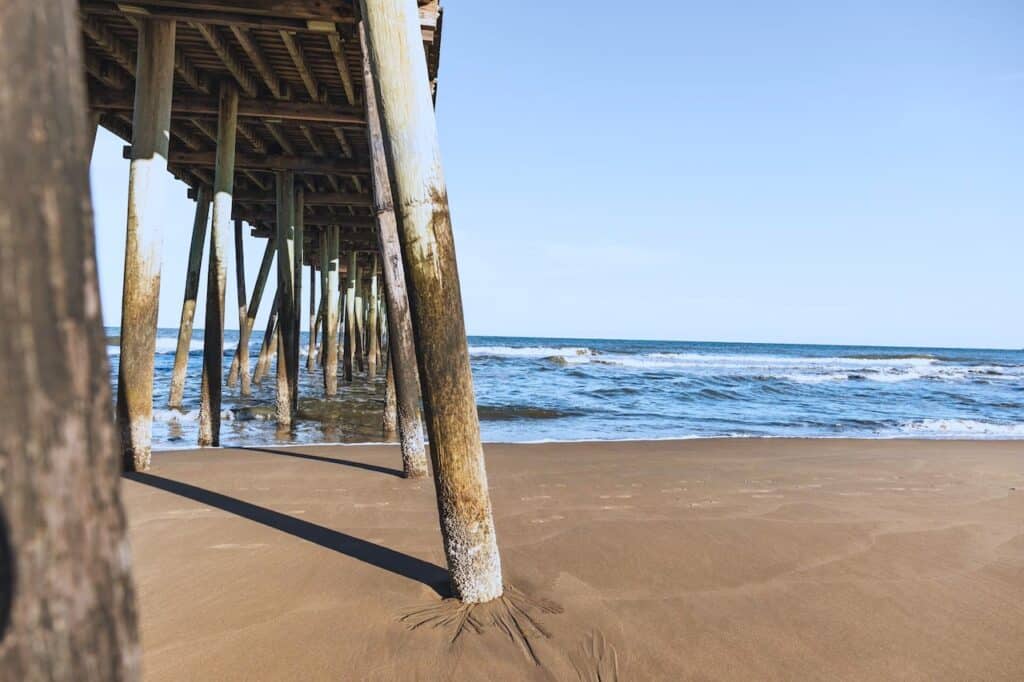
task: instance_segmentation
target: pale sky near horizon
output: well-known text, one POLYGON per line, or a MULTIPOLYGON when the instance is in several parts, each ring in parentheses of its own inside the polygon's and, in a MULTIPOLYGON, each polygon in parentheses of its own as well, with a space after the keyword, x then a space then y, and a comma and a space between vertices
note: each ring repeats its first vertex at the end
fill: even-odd
MULTIPOLYGON (((437 112, 469 333, 495 335, 1023 348, 1024 335, 1024 5, 1012 0, 828 3, 804 1, 698 3, 657 0, 640 5, 602 0, 529 0, 515 4, 446 0, 437 112)), ((128 163, 121 158, 122 141, 101 130, 93 156, 92 176, 104 320, 117 327, 120 314, 128 163)), ((193 208, 183 184, 168 180, 159 325, 178 326, 193 208)), ((237 329, 232 236, 225 235, 228 270, 227 327, 237 329)), ((247 285, 254 281, 264 242, 246 238, 247 285)), ((195 326, 202 327, 205 268, 195 326)), ((262 331, 268 299, 256 325, 262 331)))

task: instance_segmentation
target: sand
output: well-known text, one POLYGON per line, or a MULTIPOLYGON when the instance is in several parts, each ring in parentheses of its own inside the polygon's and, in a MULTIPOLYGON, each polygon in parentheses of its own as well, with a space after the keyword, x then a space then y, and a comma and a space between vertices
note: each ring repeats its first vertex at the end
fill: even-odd
MULTIPOLYGON (((514 600, 548 634, 532 633, 527 650, 496 626, 465 632, 453 643, 454 625, 410 626, 432 614, 457 615, 456 605, 442 600, 446 582, 432 484, 400 479, 395 446, 330 446, 157 453, 151 474, 124 481, 140 606, 146 680, 678 680, 682 679, 1017 680, 1024 678, 1024 442, 715 440, 486 446, 487 461, 505 574, 514 600)), ((484 625, 500 609, 477 611, 484 625)))

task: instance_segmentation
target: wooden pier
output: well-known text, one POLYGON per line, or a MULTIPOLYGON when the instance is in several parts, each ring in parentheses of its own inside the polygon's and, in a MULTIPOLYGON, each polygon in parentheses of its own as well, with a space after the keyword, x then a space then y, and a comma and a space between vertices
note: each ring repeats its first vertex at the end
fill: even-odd
MULTIPOLYGON (((178 342, 169 405, 181 406, 202 260, 208 263, 199 445, 218 446, 224 380, 245 395, 264 378, 276 351, 276 414, 280 429, 294 428, 298 396, 300 318, 310 316, 310 356, 305 371, 314 371, 317 340, 325 396, 343 395, 349 383, 386 372, 387 400, 382 433, 398 430, 405 476, 417 479, 428 471, 425 433, 430 435, 430 454, 453 593, 467 603, 498 599, 503 590, 472 385, 454 248, 434 117, 442 23, 439 0, 133 0, 130 4, 106 0, 11 1, 3 16, 5 34, 27 31, 6 47, 5 72, 25 73, 4 87, 7 122, 28 121, 13 109, 74 125, 67 139, 4 136, 5 169, 31 147, 74 169, 62 215, 46 215, 46 244, 57 248, 59 231, 77 245, 62 252, 64 274, 84 277, 85 312, 57 309, 90 329, 81 363, 107 367, 100 345, 91 221, 87 214, 86 148, 100 125, 123 139, 130 164, 116 419, 124 471, 143 472, 152 465, 153 374, 164 238, 191 239, 178 342), (222 363, 226 287, 225 240, 234 247, 240 271, 234 273, 241 338, 227 378, 222 363), (193 225, 169 224, 158 177, 166 172, 185 183, 197 206, 193 225), (266 240, 264 254, 253 290, 247 292, 241 256, 245 239, 266 240), (248 343, 260 305, 272 307, 259 358, 249 376, 248 343), (299 303, 304 280, 319 300, 303 311, 299 303), (56 45, 63 61, 48 63, 50 53, 34 45, 56 45), (36 96, 17 105, 16 82, 36 96)), ((100 475, 90 499, 106 501, 108 542, 67 550, 59 561, 75 562, 92 552, 108 553, 100 561, 115 562, 123 527, 115 480, 100 475)), ((112 653, 104 663, 105 679, 136 676, 134 621, 98 631, 114 633, 94 646, 112 653)), ((1 518, 13 531, 1 539, 15 571, 33 567, 20 553, 26 517, 1 518)), ((10 444, 0 460, 0 472, 16 471, 22 482, 47 473, 51 460, 35 454, 13 469, 2 466, 18 448, 10 444)), ((108 472, 110 438, 83 441, 80 461, 108 472)), ((97 595, 126 590, 129 605, 102 618, 134 618, 122 573, 107 571, 95 579, 109 582, 97 595)), ((24 277, 45 277, 57 261, 43 257, 23 261, 24 277)), ((27 640, 13 639, 18 669, 38 671, 27 640)), ((55 176, 51 165, 29 166, 31 188, 55 176)), ((76 418, 102 424, 102 408, 76 418)), ((4 227, 3 246, 24 244, 4 227)), ((45 650, 58 663, 63 642, 45 650)), ((14 632, 26 633, 15 609, 14 632)), ((14 215, 29 216, 35 211, 27 204, 14 215)))

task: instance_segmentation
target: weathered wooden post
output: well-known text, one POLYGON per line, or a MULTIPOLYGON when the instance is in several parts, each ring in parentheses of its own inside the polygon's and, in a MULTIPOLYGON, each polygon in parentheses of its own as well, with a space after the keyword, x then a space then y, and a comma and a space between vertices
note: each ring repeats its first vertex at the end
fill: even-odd
POLYGON ((385 393, 384 408, 382 420, 383 431, 385 438, 394 438, 398 433, 398 422, 397 403, 394 374, 393 367, 393 363, 389 362, 386 369, 385 393))
POLYGON ((268 239, 248 308, 244 331, 240 331, 239 344, 229 372, 229 385, 233 385, 232 377, 237 377, 241 371, 241 395, 246 396, 251 395, 251 388, 248 370, 249 352, 249 343, 256 318, 276 251, 274 240, 268 239), (244 369, 239 368, 244 362, 244 369))
MULTIPOLYGON (((320 286, 321 292, 318 319, 320 326, 321 339, 320 340, 317 361, 319 365, 323 367, 328 332, 327 319, 327 304, 329 296, 328 287, 328 238, 330 227, 324 227, 318 234, 320 258, 320 286)), ((324 385, 326 390, 326 374, 324 374, 324 385)))
POLYGON ((369 379, 372 380, 376 378, 377 366, 379 359, 379 352, 380 342, 378 330, 378 286, 377 257, 374 253, 372 260, 369 297, 368 302, 367 336, 368 338, 367 371, 369 379))
POLYGON ((430 82, 421 37, 417 6, 415 0, 361 0, 367 41, 399 224, 402 253, 409 280, 409 291, 442 533, 453 589, 464 602, 485 602, 503 595, 501 566, 492 515, 475 399, 446 187, 442 171, 430 82))
POLYGON ((125 470, 143 471, 149 468, 151 455, 152 411, 152 390, 160 282, 163 212, 163 193, 159 188, 159 177, 167 171, 167 164, 174 65, 175 21, 161 19, 141 19, 139 23, 129 182, 125 259, 122 304, 117 409, 125 470))
MULTIPOLYGON (((372 73, 370 67, 364 32, 361 28, 364 59, 364 81, 367 85, 366 105, 372 161, 371 165, 375 207, 378 225, 378 239, 384 279, 386 318, 389 351, 388 372, 389 382, 393 381, 393 393, 405 475, 410 478, 424 477, 428 472, 420 389, 412 322, 396 218, 372 73)), ((386 435, 394 433, 395 426, 389 423, 390 417, 389 406, 386 400, 384 428, 386 435)))
POLYGON ((0 63, 0 177, 19 185, 5 188, 0 205, 0 370, 4 387, 0 394, 0 680, 138 680, 140 657, 125 517, 119 492, 119 446, 111 412, 111 395, 97 276, 86 150, 86 97, 77 1, 5 0, 2 13, 4 39, 0 63))
POLYGON ((311 371, 315 368, 316 344, 317 312, 316 289, 317 271, 315 265, 311 263, 309 273, 309 336, 307 360, 306 367, 307 371, 311 371))
POLYGON ((238 91, 231 82, 223 81, 220 87, 213 201, 204 339, 204 348, 198 445, 203 446, 219 446, 223 373, 223 332, 225 315, 226 269, 223 257, 223 235, 229 230, 231 223, 238 103, 238 91))
POLYGON ((177 408, 181 406, 189 356, 201 270, 203 253, 210 207, 210 192, 208 187, 200 186, 197 193, 195 213, 187 269, 184 297, 169 395, 168 407, 177 408))
POLYGON ((357 272, 355 284, 354 322, 355 328, 355 336, 354 351, 357 369, 361 372, 366 372, 365 356, 366 352, 365 329, 365 318, 364 314, 365 310, 363 274, 363 269, 357 265, 357 272))
POLYGON ((338 358, 337 343, 338 339, 339 283, 340 258, 339 251, 339 227, 330 225, 326 230, 326 247, 322 254, 326 275, 325 296, 325 318, 324 322, 325 332, 323 370, 324 376, 325 396, 332 397, 337 394, 337 368, 338 358))
POLYGON ((295 195, 293 211, 294 229, 294 287, 293 291, 294 309, 293 338, 292 350, 294 357, 290 366, 293 372, 290 382, 293 416, 297 409, 300 349, 301 329, 301 311, 304 250, 304 189, 301 185, 295 187, 295 195))
POLYGON ((276 347, 276 334, 279 315, 280 299, 280 292, 276 292, 274 297, 260 351, 252 379, 252 383, 258 386, 260 385, 263 377, 266 373, 272 356, 276 347))
MULTIPOLYGON (((243 337, 247 337, 246 331, 248 315, 244 260, 243 221, 237 218, 234 222, 234 236, 236 287, 236 294, 238 309, 239 333, 239 342, 233 355, 232 369, 243 362, 239 356, 244 346, 246 356, 243 363, 247 366, 242 374, 247 375, 248 357, 248 348, 242 344, 243 337)), ((233 387, 237 382, 238 372, 229 372, 227 381, 228 387, 233 387)))
POLYGON ((355 319, 356 285, 358 274, 358 253, 353 249, 349 254, 348 270, 346 274, 345 317, 344 344, 344 376, 346 382, 353 382, 353 367, 356 351, 355 336, 356 332, 355 319))
POLYGON ((278 171, 276 175, 277 206, 276 234, 278 253, 278 289, 279 297, 277 346, 278 350, 276 415, 279 428, 290 428, 293 419, 292 378, 297 375, 292 366, 295 357, 293 351, 296 339, 294 328, 297 317, 295 297, 295 247, 294 174, 290 171, 278 171))

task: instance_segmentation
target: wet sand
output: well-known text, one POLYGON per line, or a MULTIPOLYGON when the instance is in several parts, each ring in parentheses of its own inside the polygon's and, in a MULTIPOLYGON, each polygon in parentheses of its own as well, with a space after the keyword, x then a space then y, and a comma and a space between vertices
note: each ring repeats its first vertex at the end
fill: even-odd
POLYGON ((527 638, 538 663, 496 625, 465 633, 452 645, 453 626, 436 623, 454 612, 442 599, 446 582, 432 484, 400 479, 395 446, 329 446, 156 453, 152 472, 124 482, 140 604, 146 680, 412 680, 544 680, 811 679, 1014 680, 1024 676, 1024 442, 726 440, 487 446, 488 469, 506 580, 516 588, 515 601, 548 633, 527 638), (410 624, 443 615, 413 630, 410 624))

